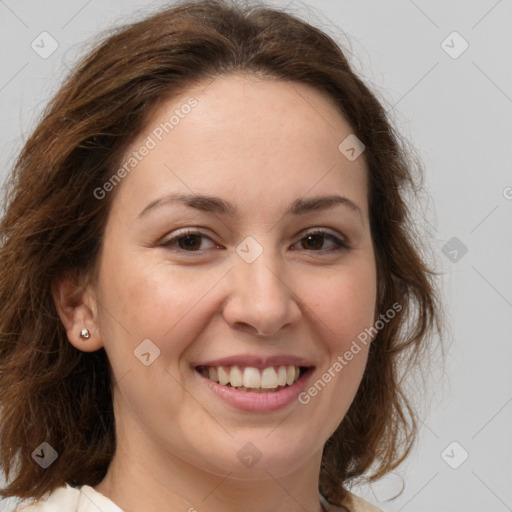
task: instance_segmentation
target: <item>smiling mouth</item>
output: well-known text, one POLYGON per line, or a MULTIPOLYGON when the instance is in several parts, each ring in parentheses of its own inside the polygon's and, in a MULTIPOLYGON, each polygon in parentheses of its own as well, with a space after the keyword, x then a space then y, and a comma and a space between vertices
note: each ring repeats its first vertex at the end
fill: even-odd
POLYGON ((195 370, 208 379, 223 386, 245 392, 261 393, 276 392, 291 386, 301 378, 310 368, 291 365, 268 366, 262 369, 248 366, 206 366, 202 365, 196 367, 195 370))

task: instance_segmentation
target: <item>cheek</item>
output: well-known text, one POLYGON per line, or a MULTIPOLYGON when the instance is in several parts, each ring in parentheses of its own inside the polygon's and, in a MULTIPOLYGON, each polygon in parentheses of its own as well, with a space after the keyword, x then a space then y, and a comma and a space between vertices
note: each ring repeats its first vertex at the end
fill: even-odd
POLYGON ((323 285, 316 294, 311 306, 317 316, 322 322, 330 340, 329 345, 337 351, 341 350, 367 328, 373 325, 376 300, 376 275, 371 265, 359 266, 340 271, 326 279, 323 285))
POLYGON ((180 358, 192 340, 197 339, 204 328, 203 322, 208 319, 204 309, 205 297, 219 279, 219 272, 199 273, 193 269, 188 272, 157 262, 152 264, 149 258, 139 257, 139 261, 134 257, 105 258, 104 262, 100 300, 103 310, 101 328, 106 351, 125 402, 129 402, 142 418, 144 411, 154 411, 154 417, 166 416, 169 410, 178 410, 185 398, 182 388, 179 384, 182 369, 178 366, 180 358), (149 352, 146 366, 142 355, 149 352), (154 389, 158 381, 158 391, 154 389))
POLYGON ((194 333, 202 328, 199 312, 203 311, 207 296, 225 273, 220 271, 198 272, 198 268, 190 267, 188 269, 175 267, 164 261, 152 262, 148 255, 140 254, 130 258, 117 258, 113 260, 105 259, 101 300, 105 310, 104 320, 111 333, 111 340, 104 340, 125 350, 128 338, 134 349, 143 339, 150 339, 160 348, 162 356, 167 353, 178 354, 185 349, 194 333), (109 272, 110 267, 115 271, 109 272))
POLYGON ((376 299, 376 275, 371 264, 359 267, 353 266, 327 280, 322 292, 317 294, 314 307, 317 320, 316 324, 326 356, 315 380, 302 396, 302 403, 309 403, 331 413, 329 422, 332 434, 342 420, 355 396, 365 369, 371 340, 366 331, 373 325, 376 299))

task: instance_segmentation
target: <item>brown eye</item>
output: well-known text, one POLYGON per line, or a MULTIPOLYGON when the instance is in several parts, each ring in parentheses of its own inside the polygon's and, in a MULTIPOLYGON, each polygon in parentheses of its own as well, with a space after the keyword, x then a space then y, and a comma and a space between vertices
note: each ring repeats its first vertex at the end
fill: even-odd
POLYGON ((195 252, 205 249, 201 247, 202 239, 209 239, 209 237, 202 233, 197 231, 189 231, 180 234, 166 241, 162 245, 163 247, 167 247, 177 251, 191 252, 195 252))
POLYGON ((316 230, 318 231, 311 232, 305 235, 300 241, 302 248, 311 251, 335 251, 345 249, 349 249, 349 246, 342 240, 336 236, 328 232, 321 230, 316 230), (335 247, 327 248, 327 249, 323 247, 326 240, 327 240, 333 243, 335 247))
POLYGON ((178 245, 180 249, 187 250, 199 250, 201 245, 201 240, 199 235, 192 234, 190 235, 186 235, 178 238, 178 245))
POLYGON ((307 236, 303 238, 303 248, 307 249, 308 248, 316 250, 321 250, 324 242, 325 236, 326 235, 320 234, 313 234, 307 236))

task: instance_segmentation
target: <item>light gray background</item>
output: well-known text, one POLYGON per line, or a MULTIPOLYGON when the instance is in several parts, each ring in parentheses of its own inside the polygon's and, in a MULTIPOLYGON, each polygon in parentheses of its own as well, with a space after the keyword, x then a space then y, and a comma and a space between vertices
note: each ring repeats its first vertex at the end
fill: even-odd
MULTIPOLYGON (((274 0, 272 4, 286 7, 345 43, 341 30, 347 34, 354 53, 350 61, 385 101, 400 131, 414 143, 426 167, 426 188, 430 196, 431 223, 435 238, 433 249, 437 256, 447 313, 452 330, 444 380, 439 381, 429 414, 420 419, 422 426, 418 447, 400 471, 376 484, 354 490, 387 511, 494 512, 512 511, 512 345, 511 341, 512 277, 512 183, 511 160, 512 132, 512 0, 447 1, 405 0, 389 1, 322 0, 296 1, 274 0), (468 248, 466 254, 449 245, 444 254, 442 249, 453 236, 468 248), (405 491, 397 500, 387 501, 400 487, 400 474, 406 483, 405 491), (466 40, 470 47, 454 59, 466 40), (456 470, 451 467, 460 464, 466 451, 469 456, 456 470), (464 40, 450 34, 457 31, 464 40)), ((89 40, 102 30, 165 3, 128 0, 0 0, 0 179, 4 180, 20 147, 35 124, 35 120, 78 55, 83 53, 89 40), (31 48, 32 41, 40 41, 40 33, 47 31, 59 43, 56 52, 44 59, 31 48)), ((1 510, 12 510, 13 500, 0 501, 1 510)))

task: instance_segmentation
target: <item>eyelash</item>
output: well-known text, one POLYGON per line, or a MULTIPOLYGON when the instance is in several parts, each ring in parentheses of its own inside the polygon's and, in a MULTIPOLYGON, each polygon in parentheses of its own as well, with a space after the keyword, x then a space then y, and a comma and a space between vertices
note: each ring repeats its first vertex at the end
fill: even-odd
MULTIPOLYGON (((322 235, 329 240, 333 242, 336 246, 330 249, 314 250, 306 250, 306 252, 321 253, 321 254, 350 250, 350 246, 344 241, 326 230, 319 228, 319 229, 305 233, 301 239, 297 243, 305 239, 309 236, 322 235)), ((193 230, 187 230, 164 242, 162 246, 176 252, 185 253, 202 253, 204 249, 189 251, 184 249, 171 247, 173 244, 183 238, 194 235, 207 238, 211 240, 207 235, 199 231, 193 230)))

